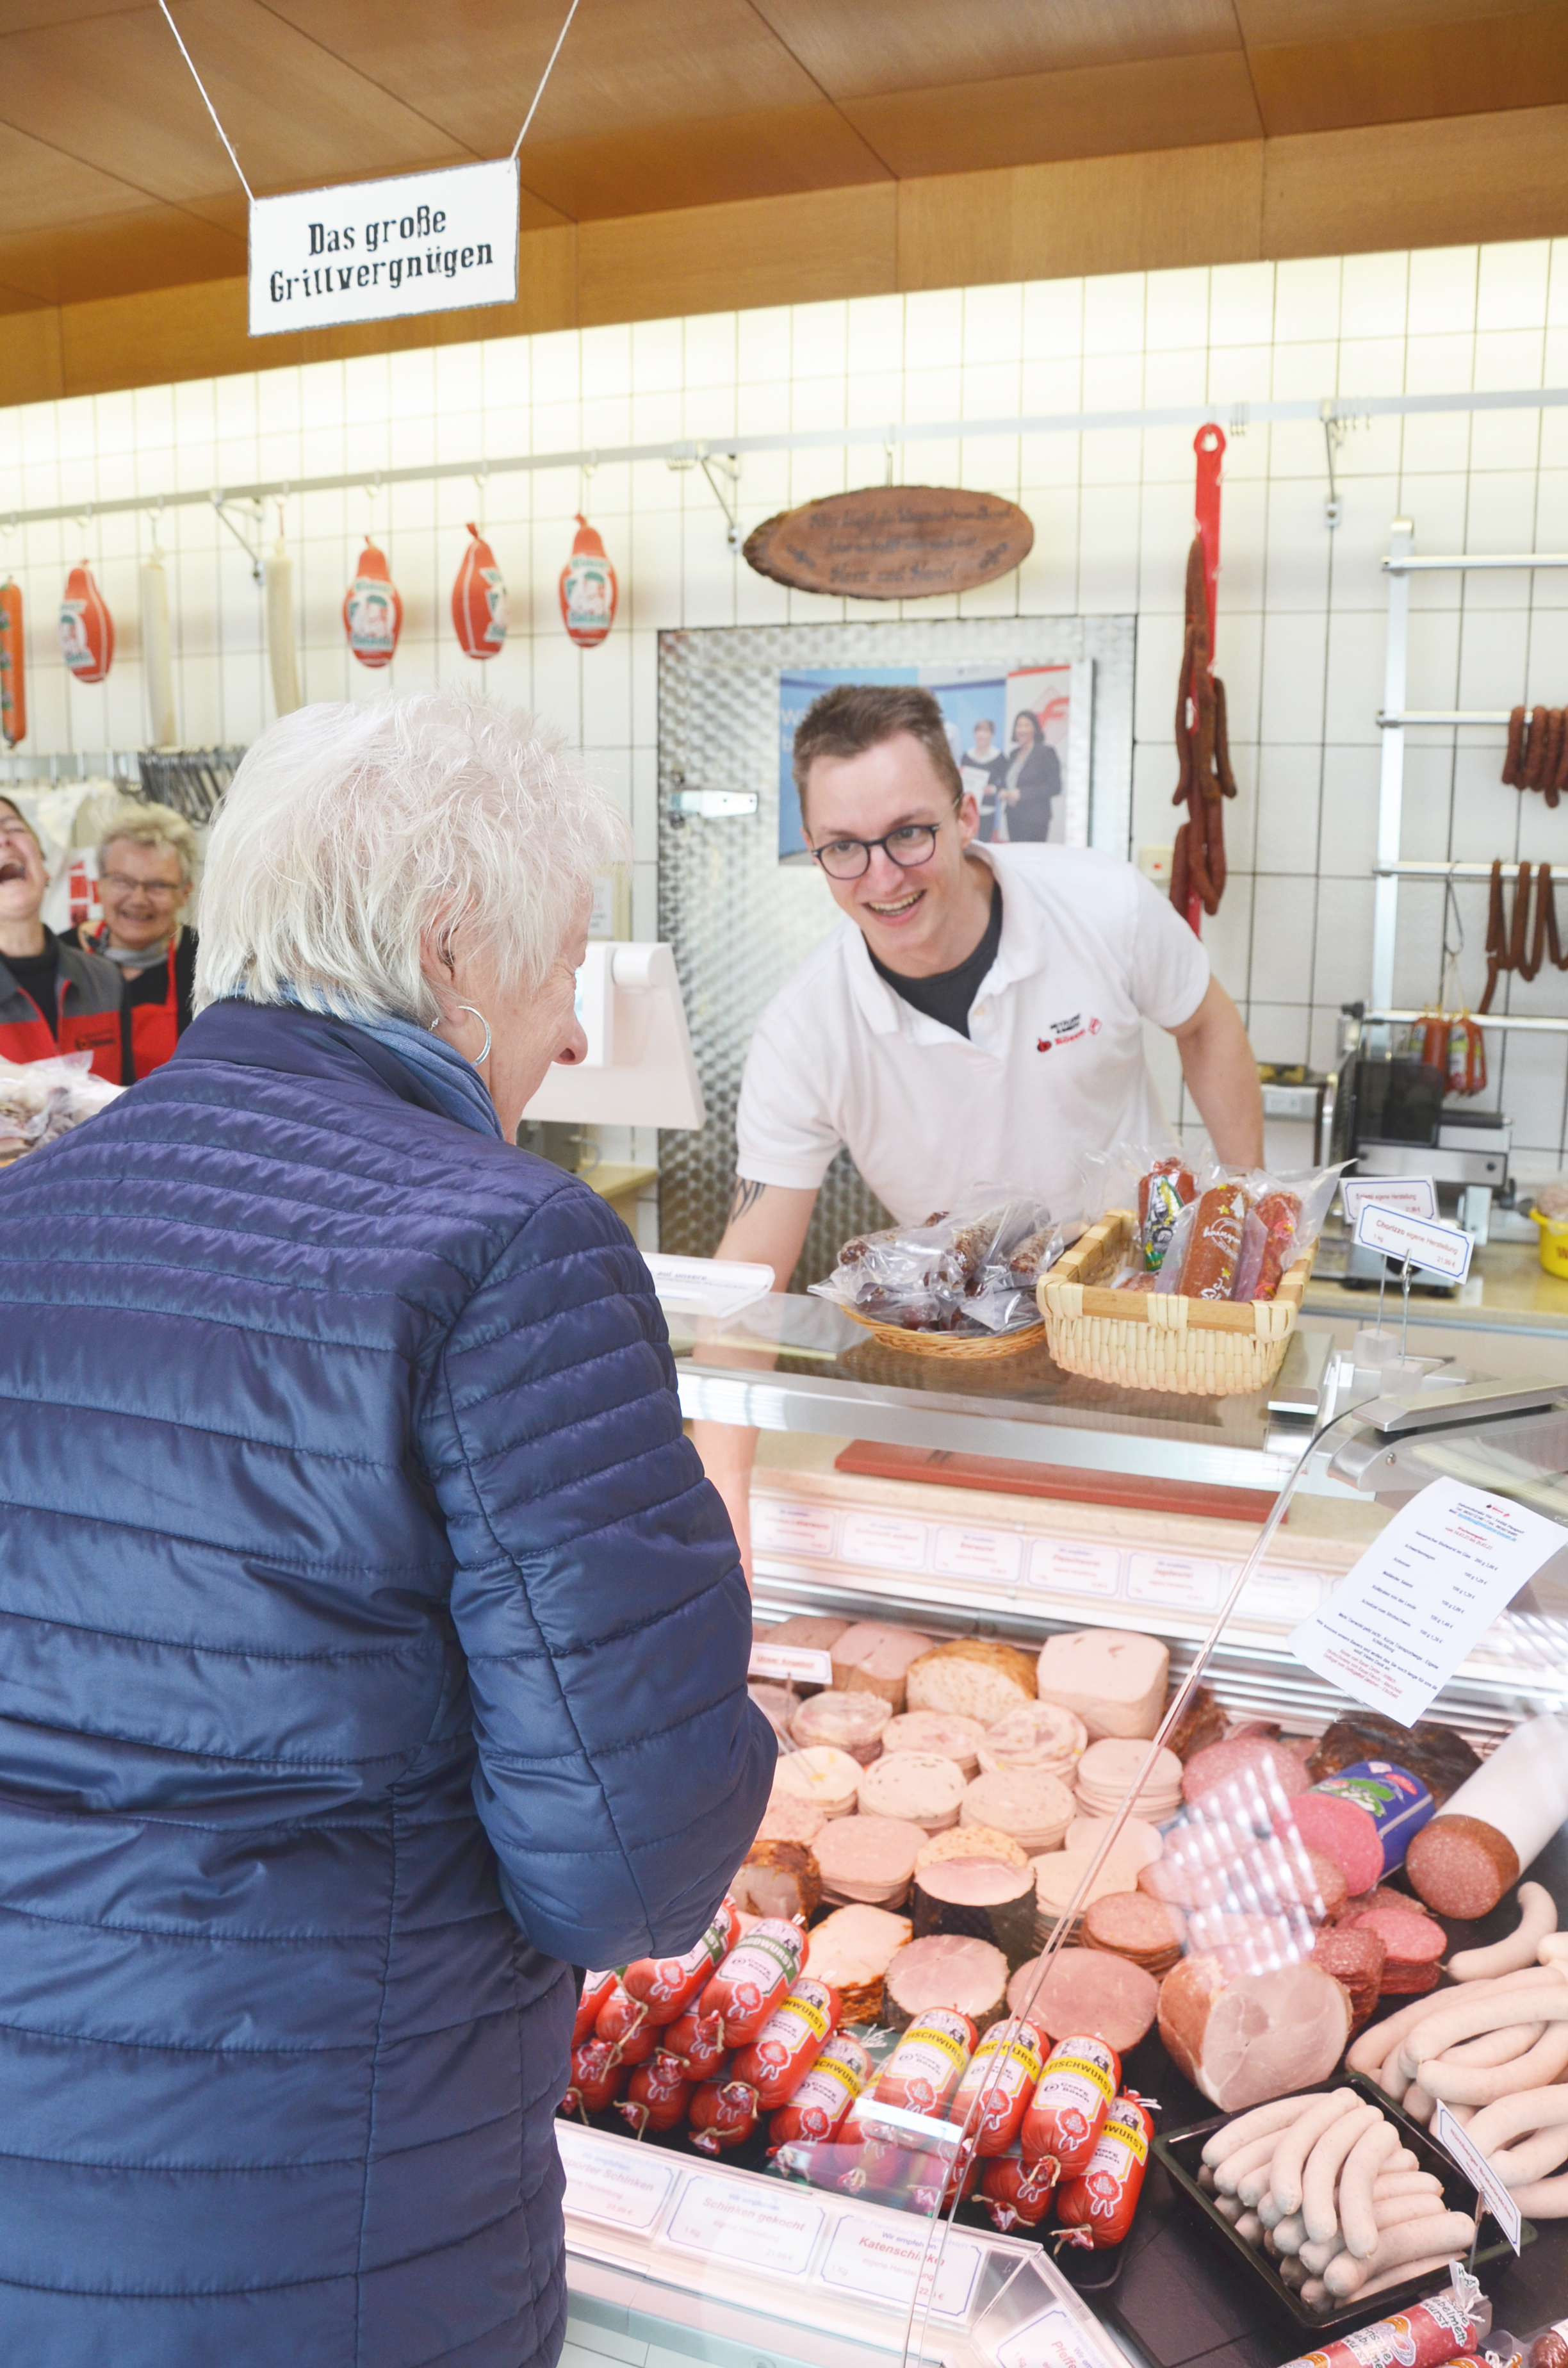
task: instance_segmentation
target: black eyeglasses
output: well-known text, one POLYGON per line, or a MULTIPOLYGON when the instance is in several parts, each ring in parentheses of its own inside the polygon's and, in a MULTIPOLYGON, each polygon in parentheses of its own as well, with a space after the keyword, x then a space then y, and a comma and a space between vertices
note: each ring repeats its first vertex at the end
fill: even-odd
POLYGON ((899 869, 916 868, 931 857, 939 833, 940 824, 911 824, 903 825, 881 838, 869 841, 847 837, 835 838, 811 851, 829 877, 847 881, 861 877, 869 871, 872 852, 881 848, 899 869))

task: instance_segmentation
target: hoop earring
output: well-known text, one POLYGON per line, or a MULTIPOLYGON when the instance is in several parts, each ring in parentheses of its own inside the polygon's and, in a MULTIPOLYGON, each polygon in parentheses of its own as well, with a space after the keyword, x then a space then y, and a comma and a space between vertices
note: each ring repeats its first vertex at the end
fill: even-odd
POLYGON ((484 1041, 480 1052, 473 1059, 472 1064, 476 1069, 483 1065, 490 1058, 493 1040, 490 1023, 477 1008, 465 1003, 460 1003, 455 1008, 480 1019, 484 1030, 484 1041))

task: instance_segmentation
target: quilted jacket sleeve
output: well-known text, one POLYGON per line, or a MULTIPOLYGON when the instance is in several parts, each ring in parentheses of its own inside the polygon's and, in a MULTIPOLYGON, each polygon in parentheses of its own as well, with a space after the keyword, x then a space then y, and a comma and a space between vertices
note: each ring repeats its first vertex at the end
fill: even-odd
POLYGON ((451 1610, 467 1664, 479 1760, 474 1791, 512 1914, 540 1949, 590 1967, 686 1949, 699 1937, 751 1839, 767 1801, 777 1747, 746 1693, 751 1605, 727 1517, 683 1431, 665 1327, 646 1269, 620 1221, 582 1186, 556 1190, 527 1218, 452 1327, 422 1421, 422 1441, 457 1554, 451 1610))

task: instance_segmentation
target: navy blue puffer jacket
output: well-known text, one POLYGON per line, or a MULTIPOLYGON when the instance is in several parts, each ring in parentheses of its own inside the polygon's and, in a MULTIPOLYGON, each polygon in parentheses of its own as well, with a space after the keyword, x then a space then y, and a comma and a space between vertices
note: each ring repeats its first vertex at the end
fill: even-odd
POLYGON ((363 1030, 299 1012, 225 1004, 199 1017, 167 1065, 86 1127, 0 1176, 0 2359, 30 2368, 514 2368, 555 2355, 564 2317, 553 2109, 564 2086, 574 1993, 568 1968, 689 1947, 710 1917, 765 1806, 775 1746, 745 1693, 749 1606, 728 1522, 681 1430, 669 1350, 646 1270, 620 1222, 581 1184, 432 1110, 415 1077, 363 1030))

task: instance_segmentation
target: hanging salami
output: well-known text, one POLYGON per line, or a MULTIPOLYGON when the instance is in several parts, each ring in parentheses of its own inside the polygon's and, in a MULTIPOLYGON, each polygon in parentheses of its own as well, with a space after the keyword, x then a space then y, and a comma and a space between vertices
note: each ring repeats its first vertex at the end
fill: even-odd
POLYGON ((559 590, 562 612, 568 636, 580 646, 593 647, 606 640, 615 619, 618 598, 617 577, 597 532, 579 512, 572 555, 562 573, 559 590))
POLYGON ((9 579, 0 588, 0 733, 7 748, 17 746, 27 730, 23 638, 23 611, 20 587, 9 579))
POLYGON ((472 540, 464 553, 450 597, 453 620, 458 641, 467 655, 477 660, 486 660, 500 653, 507 630, 506 586, 491 547, 480 535, 476 524, 470 522, 467 529, 472 540))
POLYGON ((85 562, 69 571, 65 593, 59 613, 59 631, 64 662, 71 675, 84 685, 104 681, 110 670, 116 643, 112 618, 85 562))
POLYGON ((375 669, 388 665, 395 652, 403 620, 403 603, 391 577, 386 556, 369 540, 360 554, 356 576, 347 594, 343 609, 344 625, 351 652, 361 664, 375 669))

